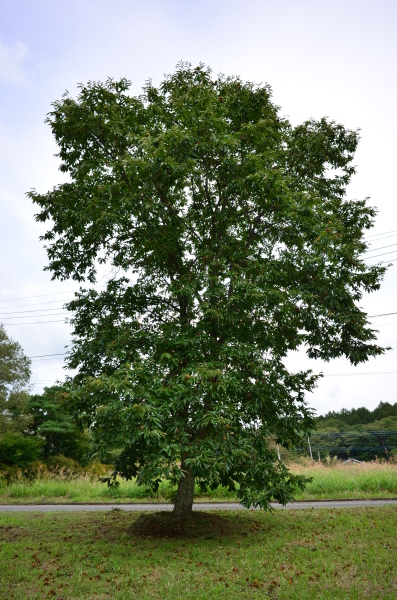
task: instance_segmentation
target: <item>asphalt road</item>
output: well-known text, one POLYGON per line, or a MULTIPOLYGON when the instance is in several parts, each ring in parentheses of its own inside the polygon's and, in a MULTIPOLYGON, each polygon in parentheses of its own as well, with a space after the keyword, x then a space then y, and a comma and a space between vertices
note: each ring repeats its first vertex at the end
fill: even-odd
MULTIPOLYGON (((70 512, 83 511, 109 511, 115 509, 127 511, 168 511, 172 510, 172 505, 163 503, 103 504, 76 504, 16 504, 0 505, 0 512, 47 512, 66 511, 70 512)), ((272 503, 272 508, 285 510, 292 509, 312 509, 327 508, 331 509, 338 508, 372 507, 389 505, 393 505, 397 507, 397 499, 378 499, 376 500, 358 500, 314 501, 289 503, 285 506, 276 503, 272 503)), ((239 503, 200 503, 194 503, 193 510, 245 510, 239 503)))

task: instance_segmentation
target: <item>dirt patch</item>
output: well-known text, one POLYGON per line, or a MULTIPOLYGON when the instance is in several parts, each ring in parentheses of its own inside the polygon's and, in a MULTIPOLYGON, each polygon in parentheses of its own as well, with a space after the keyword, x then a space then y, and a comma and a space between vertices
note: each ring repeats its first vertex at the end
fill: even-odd
POLYGON ((218 514, 195 511, 188 517, 176 517, 170 512, 158 512, 141 514, 134 522, 128 530, 128 533, 139 537, 166 538, 179 538, 183 539, 194 538, 208 539, 216 537, 229 537, 240 534, 241 536, 241 531, 236 531, 236 523, 218 514))
POLYGON ((21 528, 17 527, 9 526, 0 526, 0 541, 2 542, 13 541, 25 535, 25 530, 21 528))

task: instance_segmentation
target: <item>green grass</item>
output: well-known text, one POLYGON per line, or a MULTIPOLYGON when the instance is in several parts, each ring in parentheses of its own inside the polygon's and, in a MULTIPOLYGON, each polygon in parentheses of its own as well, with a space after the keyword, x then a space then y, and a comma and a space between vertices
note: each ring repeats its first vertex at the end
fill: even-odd
POLYGON ((312 482, 308 484, 304 492, 297 491, 296 499, 314 500, 325 499, 356 498, 381 498, 397 497, 397 464, 375 462, 360 464, 344 464, 338 463, 328 466, 308 461, 304 466, 292 465, 291 470, 295 473, 314 478, 312 482))
MULTIPOLYGON (((36 600, 50 597, 59 600, 154 598, 169 599, 246 599, 325 600, 394 599, 397 595, 397 574, 396 551, 397 509, 392 507, 362 509, 259 512, 223 512, 216 515, 197 513, 194 521, 196 528, 176 539, 138 536, 136 524, 139 514, 120 511, 105 513, 4 513, 0 515, 0 598, 20 600, 36 600)), ((148 516, 144 520, 148 531, 148 516)))
MULTIPOLYGON (((158 492, 154 493, 147 489, 137 486, 134 482, 121 480, 119 488, 111 489, 101 482, 83 476, 72 480, 64 480, 54 477, 39 479, 32 482, 27 482, 22 480, 15 482, 8 486, 4 482, 0 489, 0 503, 23 503, 52 502, 56 503, 69 502, 148 502, 170 502, 172 489, 166 480, 161 483, 158 492)), ((235 498, 233 494, 220 487, 219 489, 212 491, 201 497, 210 500, 229 500, 235 498)), ((198 486, 196 492, 199 494, 198 486)))
MULTIPOLYGON (((0 485, 0 503, 77 502, 138 502, 142 501, 169 502, 172 491, 167 481, 162 482, 158 492, 154 494, 132 482, 121 481, 119 489, 113 490, 88 475, 73 479, 59 476, 46 475, 30 483, 21 479, 7 486, 4 479, 0 485)), ((326 466, 313 462, 308 462, 303 465, 295 464, 291 465, 291 471, 314 478, 304 492, 296 491, 296 500, 355 498, 397 497, 397 465, 389 463, 368 463, 360 465, 345 465, 338 463, 326 466)), ((196 487, 197 500, 230 501, 236 500, 235 495, 224 488, 220 488, 201 494, 196 487)))

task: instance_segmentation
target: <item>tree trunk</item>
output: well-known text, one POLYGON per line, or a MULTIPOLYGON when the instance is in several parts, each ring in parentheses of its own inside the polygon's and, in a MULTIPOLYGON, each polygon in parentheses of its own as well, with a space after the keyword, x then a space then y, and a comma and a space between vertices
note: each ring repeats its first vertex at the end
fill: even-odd
POLYGON ((195 479, 191 472, 190 468, 183 463, 182 460, 181 468, 184 474, 179 480, 177 493, 173 511, 173 515, 177 517, 186 517, 191 515, 194 496, 194 491, 195 479))

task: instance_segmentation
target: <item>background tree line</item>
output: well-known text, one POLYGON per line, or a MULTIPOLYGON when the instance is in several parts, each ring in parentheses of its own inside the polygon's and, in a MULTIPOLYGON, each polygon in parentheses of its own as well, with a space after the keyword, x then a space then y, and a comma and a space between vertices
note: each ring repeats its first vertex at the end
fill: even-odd
POLYGON ((372 411, 364 407, 349 410, 343 409, 339 412, 331 411, 324 415, 315 418, 316 430, 311 436, 311 445, 316 457, 319 451, 322 456, 328 453, 341 459, 353 458, 361 460, 372 460, 376 458, 389 458, 397 453, 397 402, 393 404, 381 401, 377 407, 372 411))

